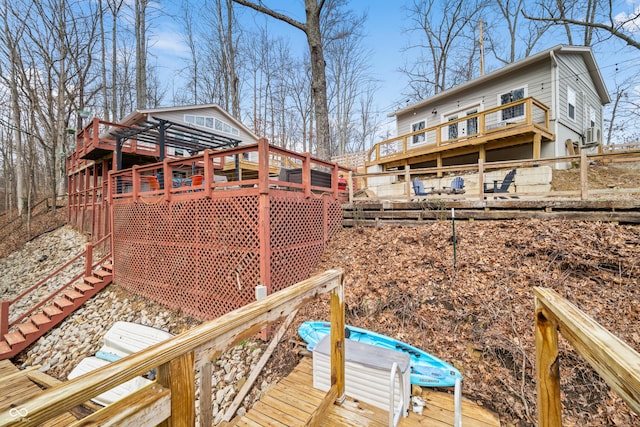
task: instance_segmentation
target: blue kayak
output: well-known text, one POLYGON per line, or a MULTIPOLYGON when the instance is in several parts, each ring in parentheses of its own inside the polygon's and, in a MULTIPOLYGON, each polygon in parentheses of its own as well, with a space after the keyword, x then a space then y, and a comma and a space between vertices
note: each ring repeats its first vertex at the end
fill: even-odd
MULTIPOLYGON (((411 383, 421 386, 430 387, 454 387, 456 379, 462 380, 462 376, 458 370, 448 363, 415 347, 387 336, 363 329, 347 325, 345 329, 345 338, 351 340, 367 344, 374 345, 393 350, 410 354, 411 383)), ((319 321, 307 321, 302 323, 298 329, 298 333, 307 344, 307 349, 312 351, 320 340, 326 335, 330 333, 330 323, 319 321)))

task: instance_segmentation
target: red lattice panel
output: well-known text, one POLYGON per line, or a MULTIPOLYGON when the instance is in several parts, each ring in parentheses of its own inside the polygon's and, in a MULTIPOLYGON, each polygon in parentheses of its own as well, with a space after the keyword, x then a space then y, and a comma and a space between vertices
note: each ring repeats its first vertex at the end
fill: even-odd
POLYGON ((155 204, 119 204, 114 206, 114 250, 115 280, 124 287, 135 293, 149 298, 200 319, 212 319, 243 305, 254 299, 254 286, 259 283, 259 256, 257 195, 243 197, 189 200, 177 203, 160 202, 155 204))
POLYGON ((326 243, 341 226, 342 216, 341 204, 329 197, 319 199, 313 198, 275 197, 270 200, 271 252, 271 274, 272 292, 283 289, 309 277, 323 253, 326 243))
MULTIPOLYGON (((171 203, 161 199, 156 203, 118 203, 113 205, 115 281, 128 290, 203 320, 218 317, 255 300, 254 286, 260 283, 260 256, 258 195, 201 198, 171 203)), ((304 199, 301 194, 291 192, 291 197, 271 197, 270 202, 271 293, 308 278, 323 252, 327 240, 340 228, 342 217, 341 204, 329 197, 304 199)))

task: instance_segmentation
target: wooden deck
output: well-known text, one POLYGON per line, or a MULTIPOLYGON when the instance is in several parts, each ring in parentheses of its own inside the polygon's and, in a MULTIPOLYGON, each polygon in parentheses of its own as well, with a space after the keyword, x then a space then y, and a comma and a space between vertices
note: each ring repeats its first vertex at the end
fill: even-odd
MULTIPOLYGON (((284 427, 304 426, 313 412, 321 402, 326 393, 312 387, 312 359, 304 358, 291 374, 280 381, 262 397, 260 401, 243 417, 237 417, 224 427, 239 426, 256 427, 261 426, 284 427)), ((341 406, 332 405, 321 423, 322 426, 388 426, 388 412, 370 405, 348 398, 341 406)), ((422 416, 412 412, 407 417, 400 420, 399 426, 407 427, 416 426, 453 426, 454 417, 453 408, 453 394, 423 390, 422 396, 427 404, 422 416)), ((463 398, 462 406, 464 426, 500 426, 499 416, 463 398)))
MULTIPOLYGON (((16 367, 8 360, 0 360, 0 383, 2 386, 2 393, 0 393, 0 412, 13 408, 15 409, 13 414, 17 418, 29 419, 29 415, 25 409, 15 403, 26 400, 39 394, 43 390, 29 377, 32 373, 37 376, 41 373, 37 371, 20 370, 16 367)), ((78 420, 71 412, 66 412, 40 425, 47 427, 66 426, 78 420)), ((55 381, 52 377, 50 381, 55 381)))

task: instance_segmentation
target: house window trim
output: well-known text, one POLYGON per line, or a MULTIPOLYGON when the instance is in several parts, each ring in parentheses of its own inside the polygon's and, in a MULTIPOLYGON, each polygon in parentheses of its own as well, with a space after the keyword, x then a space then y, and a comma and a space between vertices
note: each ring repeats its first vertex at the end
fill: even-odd
POLYGON ((567 97, 566 101, 567 108, 566 115, 568 119, 575 123, 577 119, 577 94, 575 90, 571 86, 567 86, 567 97), (573 103, 571 103, 571 98, 570 94, 573 94, 573 103), (573 107, 573 116, 572 118, 571 111, 571 107, 573 107))
POLYGON ((190 125, 213 130, 214 131, 218 131, 227 134, 238 136, 240 135, 240 129, 225 121, 213 116, 209 115, 185 114, 184 113, 183 118, 184 122, 190 125), (208 126, 206 122, 211 121, 212 126, 208 126), (219 122, 220 126, 216 127, 219 122), (202 123, 198 123, 199 120, 202 123))
MULTIPOLYGON (((427 120, 428 119, 424 118, 423 119, 410 123, 410 132, 412 133, 418 130, 422 130, 426 129, 427 125, 427 120), (419 123, 424 123, 423 127, 420 129, 415 129, 414 131, 414 125, 421 124, 419 123)), ((418 134, 412 135, 411 140, 411 145, 418 145, 426 143, 426 132, 423 132, 418 134), (415 141, 421 136, 422 136, 422 140, 420 141, 415 141)))
MULTIPOLYGON (((500 107, 506 104, 502 104, 502 96, 504 95, 513 93, 515 91, 522 89, 523 91, 523 99, 528 97, 528 85, 524 83, 524 85, 512 88, 509 90, 501 92, 497 94, 497 106, 500 107)), ((526 105, 523 104, 522 107, 523 110, 521 115, 515 116, 509 118, 503 119, 505 110, 500 110, 498 122, 500 123, 504 123, 512 121, 517 122, 521 121, 526 119, 526 105)))

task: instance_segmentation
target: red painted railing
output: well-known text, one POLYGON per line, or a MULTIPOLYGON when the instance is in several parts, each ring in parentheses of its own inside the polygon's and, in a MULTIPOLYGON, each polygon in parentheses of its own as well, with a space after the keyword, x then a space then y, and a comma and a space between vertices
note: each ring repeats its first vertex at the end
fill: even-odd
POLYGON ((10 328, 18 324, 39 309, 50 302, 71 285, 83 277, 91 275, 93 269, 104 262, 111 256, 110 249, 110 235, 107 235, 94 243, 87 243, 85 250, 74 257, 29 288, 11 300, 3 300, 0 304, 0 336, 6 335, 10 328), (33 306, 13 319, 10 319, 11 306, 39 289, 45 284, 82 258, 85 260, 83 270, 67 282, 42 299, 39 303, 33 306), (102 247, 103 256, 97 262, 93 263, 93 252, 96 247, 102 247))

